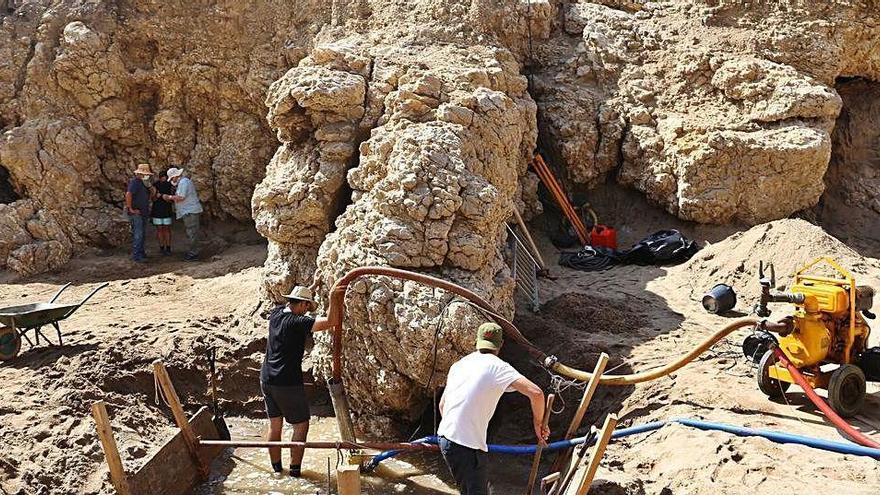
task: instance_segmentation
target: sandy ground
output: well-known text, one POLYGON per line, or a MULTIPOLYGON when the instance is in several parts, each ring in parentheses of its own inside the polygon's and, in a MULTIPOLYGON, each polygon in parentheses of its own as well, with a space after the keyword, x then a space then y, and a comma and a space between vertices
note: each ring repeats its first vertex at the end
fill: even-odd
MULTIPOLYGON (((617 267, 604 272, 580 273, 554 266, 555 280, 543 280, 540 289, 544 306, 537 315, 521 309, 516 323, 536 345, 566 364, 590 371, 600 351, 611 355, 609 367, 616 374, 647 370, 674 359, 727 323, 750 312, 758 296, 757 260, 775 262, 780 288, 790 283, 791 271, 819 255, 829 255, 854 271, 858 283, 879 286, 880 264, 876 259, 864 258, 821 230, 800 220, 785 220, 733 235, 701 251, 689 263, 672 267, 617 267), (701 296, 718 281, 731 284, 740 295, 737 308, 725 317, 705 313, 700 304, 701 296)), ((868 458, 841 455, 794 445, 781 445, 759 438, 741 438, 724 433, 699 431, 676 425, 649 434, 630 437, 610 445, 598 477, 611 481, 590 493, 665 494, 719 493, 724 494, 807 493, 819 487, 840 494, 876 494, 880 485, 880 464, 868 458)), ((751 364, 743 358, 740 345, 748 330, 741 330, 724 340, 692 364, 665 378, 631 387, 599 387, 587 419, 598 426, 606 413, 617 413, 623 427, 659 420, 683 417, 786 432, 838 441, 847 441, 806 398, 798 387, 792 386, 783 400, 772 402, 757 389, 751 364)), ((498 429, 497 437, 529 441, 528 414, 522 402, 508 398, 507 416, 498 429)), ((869 382, 867 403, 862 413, 850 422, 860 430, 880 441, 880 385, 869 382)), ((566 407, 552 422, 556 433, 565 429, 582 391, 571 388, 562 392, 566 407)), ((549 374, 514 349, 507 356, 530 376, 542 376, 541 384, 550 387, 549 374)), ((542 244, 546 259, 556 260, 556 250, 547 242, 542 244)), ((775 305, 774 318, 786 314, 786 305, 775 305)), ((623 246, 652 231, 624 238, 623 246)), ((880 345, 880 332, 875 331, 870 345, 880 345)))
MULTIPOLYGON (((205 350, 212 345, 219 347, 221 393, 235 437, 256 438, 261 432, 259 391, 255 384, 264 344, 258 287, 265 246, 247 245, 228 248, 197 265, 163 258, 146 265, 132 264, 120 253, 77 260, 61 273, 20 280, 4 274, 0 282, 0 306, 47 300, 63 283, 74 282, 67 297, 76 300, 100 282, 111 284, 63 324, 65 346, 25 349, 16 361, 0 364, 0 381, 5 398, 0 403, 0 492, 4 494, 110 493, 107 472, 88 410, 95 400, 107 401, 126 468, 136 470, 154 447, 174 432, 166 407, 156 405, 151 362, 164 359, 189 413, 207 403, 205 350)), ((801 221, 784 221, 764 230, 733 234, 702 229, 696 235, 714 242, 688 263, 674 267, 618 267, 605 272, 584 273, 553 267, 554 278, 540 280, 541 311, 532 314, 523 303, 515 322, 536 345, 570 365, 591 370, 600 351, 609 353, 614 374, 645 370, 675 358, 734 317, 748 312, 758 291, 754 267, 759 259, 776 262, 781 285, 793 267, 812 256, 830 254, 858 273, 860 283, 880 284, 880 263, 853 251, 801 221), (698 303, 703 292, 720 280, 731 283, 741 295, 737 311, 727 317, 706 314, 698 303)), ((818 487, 843 494, 875 494, 880 483, 880 464, 869 459, 670 425, 654 433, 631 437, 610 445, 592 494, 721 494, 806 493, 818 487)), ((794 386, 782 401, 772 402, 757 390, 752 370, 739 351, 744 331, 727 339, 691 365, 666 378, 632 387, 601 387, 584 424, 599 424, 610 411, 619 414, 622 427, 679 416, 760 428, 766 428, 839 441, 845 440, 794 386)), ((198 494, 326 493, 326 465, 336 463, 335 452, 308 453, 305 480, 273 479, 266 471, 264 451, 238 449, 216 460, 210 483, 197 489, 198 494)), ((365 478, 369 493, 450 493, 449 477, 437 457, 425 456, 395 460, 382 475, 365 478)), ((490 441, 501 443, 531 442, 527 402, 515 394, 505 397, 492 426, 490 441)), ((530 459, 499 456, 492 464, 493 493, 513 493, 522 490, 530 459)), ((853 425, 880 439, 880 390, 870 383, 868 405, 853 425)), ((522 372, 550 390, 550 375, 512 345, 503 352, 522 372)), ((563 391, 552 424, 556 437, 563 430, 582 392, 572 385, 563 391)), ((334 426, 325 392, 313 390, 318 417, 313 438, 333 438, 334 426)), ((621 234, 624 246, 652 231, 632 220, 621 234)), ((556 250, 541 237, 546 258, 555 262, 556 250)))
MULTIPOLYGON (((235 351, 239 367, 255 366, 248 355, 259 356, 262 343, 248 315, 256 307, 260 267, 266 254, 263 244, 230 248, 199 263, 188 263, 170 258, 159 258, 141 266, 130 261, 121 253, 75 260, 61 273, 20 280, 7 275, 0 287, 0 307, 48 300, 63 283, 73 283, 59 301, 77 301, 104 280, 111 283, 62 324, 64 346, 24 348, 17 359, 0 365, 0 380, 4 397, 0 404, 0 492, 14 494, 83 493, 109 492, 106 469, 90 415, 90 406, 96 400, 106 400, 127 469, 136 469, 151 449, 173 432, 167 408, 156 406, 151 364, 156 358, 165 360, 189 412, 206 403, 206 348, 217 344, 223 361, 230 362, 235 351)), ((249 391, 228 379, 230 389, 242 390, 243 396, 236 396, 240 409, 249 407, 249 391)))

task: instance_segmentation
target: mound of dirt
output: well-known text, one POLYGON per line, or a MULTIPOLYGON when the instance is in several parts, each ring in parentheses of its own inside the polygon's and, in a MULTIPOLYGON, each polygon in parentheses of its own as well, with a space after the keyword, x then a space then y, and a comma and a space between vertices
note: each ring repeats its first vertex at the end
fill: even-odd
MULTIPOLYGON (((760 294, 760 287, 758 283, 758 262, 774 263, 777 280, 776 288, 782 290, 791 284, 795 271, 818 257, 829 257, 846 269, 851 271, 859 284, 877 285, 877 279, 868 273, 875 273, 878 266, 877 260, 863 257, 819 227, 799 219, 785 219, 759 225, 703 249, 687 263, 669 270, 668 281, 689 292, 692 297, 700 296, 716 284, 725 283, 733 287, 738 294, 738 307, 742 310, 750 309, 757 301, 760 294)), ((825 266, 817 266, 811 273, 826 275, 834 274, 825 266)))

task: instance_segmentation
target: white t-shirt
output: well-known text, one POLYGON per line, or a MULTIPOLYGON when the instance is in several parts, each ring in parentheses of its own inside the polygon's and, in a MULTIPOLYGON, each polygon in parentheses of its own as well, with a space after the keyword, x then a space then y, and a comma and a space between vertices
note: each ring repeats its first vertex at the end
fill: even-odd
POLYGON ((517 370, 494 354, 474 352, 463 358, 451 366, 448 374, 446 387, 443 396, 444 408, 441 412, 442 416, 438 429, 438 434, 453 442, 467 447, 484 451, 488 450, 486 439, 488 424, 503 393, 515 391, 509 386, 522 376, 517 370))

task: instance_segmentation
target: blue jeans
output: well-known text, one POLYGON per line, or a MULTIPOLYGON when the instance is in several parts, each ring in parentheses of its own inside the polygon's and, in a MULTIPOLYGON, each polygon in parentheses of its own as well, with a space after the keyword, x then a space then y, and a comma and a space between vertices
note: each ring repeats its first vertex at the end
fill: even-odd
POLYGON ((146 255, 144 246, 145 242, 145 231, 147 219, 141 215, 137 215, 129 214, 129 218, 132 232, 132 259, 136 261, 144 259, 146 255))
POLYGON ((439 442, 441 453, 454 478, 461 495, 489 495, 488 470, 488 454, 483 451, 470 448, 451 441, 441 436, 439 442))

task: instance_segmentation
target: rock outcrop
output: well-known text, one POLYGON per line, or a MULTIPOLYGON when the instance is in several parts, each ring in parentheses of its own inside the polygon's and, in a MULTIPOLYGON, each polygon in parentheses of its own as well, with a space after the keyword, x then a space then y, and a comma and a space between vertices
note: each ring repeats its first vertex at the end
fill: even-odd
POLYGON ((14 202, 0 212, 0 224, 18 234, 0 239, 0 269, 8 268, 26 274, 57 268, 86 246, 111 246, 124 244, 129 228, 120 215, 125 183, 137 162, 150 162, 156 171, 172 166, 183 166, 195 182, 209 215, 218 220, 250 222, 250 199, 255 184, 261 180, 274 145, 261 105, 268 85, 307 52, 317 28, 328 16, 318 1, 276 5, 258 2, 233 4, 208 9, 195 5, 161 2, 122 4, 68 0, 32 0, 8 3, 0 14, 0 54, 8 63, 0 64, 0 199, 14 202))
MULTIPOLYGON (((485 295, 505 314, 511 313, 513 285, 502 255, 506 221, 514 206, 528 217, 540 211, 536 179, 526 168, 537 143, 571 190, 586 190, 609 179, 636 189, 680 218, 707 223, 759 223, 814 206, 827 188, 840 189, 855 209, 873 205, 871 165, 860 166, 854 179, 836 179, 825 173, 835 145, 831 134, 844 104, 834 87, 840 78, 880 79, 880 25, 870 2, 776 2, 607 0, 599 2, 543 0, 461 0, 412 2, 345 0, 276 3, 256 1, 201 7, 169 2, 104 3, 81 0, 32 0, 10 3, 0 17, 0 79, 0 189, 0 266, 28 274, 58 267, 86 245, 120 245, 128 232, 118 213, 126 177, 138 161, 188 168, 212 218, 254 222, 269 244, 263 295, 276 299, 294 283, 327 288, 352 266, 379 264, 422 271, 457 281, 485 295)), ((481 318, 470 308, 419 286, 375 278, 354 285, 346 327, 347 380, 355 408, 373 417, 414 416, 450 362, 470 347, 470 330, 481 318)), ((319 340, 314 361, 326 371, 326 346, 319 340)))
MULTIPOLYGON (((254 197, 254 218, 271 243, 265 285, 273 296, 295 284, 310 281, 317 251, 317 279, 326 289, 351 268, 364 265, 384 265, 431 273, 477 290, 506 314, 511 315, 513 282, 502 256, 506 220, 515 204, 524 209, 521 197, 534 198, 535 180, 525 170, 536 141, 535 105, 526 91, 526 81, 510 51, 480 46, 406 49, 376 45, 362 51, 354 43, 319 45, 312 54, 273 85, 267 98, 269 120, 282 143, 254 197), (345 206, 331 234, 331 215, 345 206)), ((356 282, 348 299, 345 326, 345 379, 355 410, 371 414, 364 431, 382 431, 381 417, 403 414, 411 419, 424 407, 426 386, 442 383, 443 370, 472 346, 473 330, 480 320, 474 309, 426 287, 378 277, 356 282)), ((321 339, 313 354, 318 367, 326 372, 329 364, 328 348, 321 339)))
POLYGON ((832 137, 832 156, 825 178, 826 191, 813 213, 818 221, 830 232, 866 256, 880 257, 880 83, 858 79, 842 80, 835 86, 844 101, 844 109, 837 120, 832 137))
POLYGON ((748 7, 731 2, 600 2, 570 2, 559 35, 535 52, 547 69, 537 74, 534 95, 539 106, 544 143, 572 183, 593 186, 610 174, 623 184, 634 187, 681 218, 706 223, 742 222, 752 224, 779 218, 816 204, 825 187, 822 182, 831 154, 831 133, 842 102, 832 86, 836 77, 857 75, 876 77, 880 52, 868 49, 880 43, 880 25, 875 17, 862 18, 868 7, 816 4, 783 7, 772 4, 748 7), (580 37, 567 48, 564 42, 568 35, 580 37))

